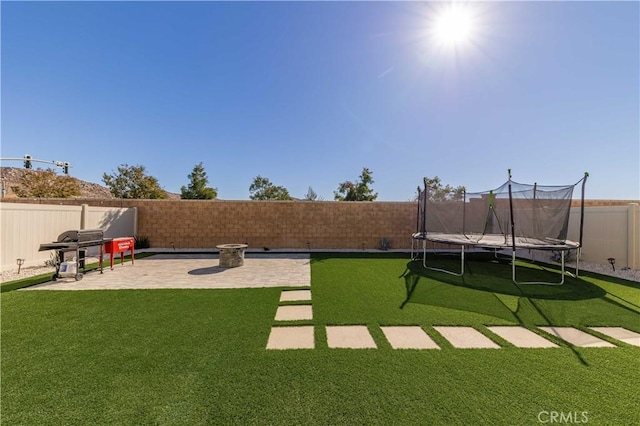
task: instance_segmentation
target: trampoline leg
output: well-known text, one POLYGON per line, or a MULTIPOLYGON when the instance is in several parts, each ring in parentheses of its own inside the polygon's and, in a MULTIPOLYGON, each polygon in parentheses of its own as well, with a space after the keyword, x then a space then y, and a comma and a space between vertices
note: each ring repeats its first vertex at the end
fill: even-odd
POLYGON ((436 268, 427 266, 426 261, 426 243, 425 241, 423 260, 423 265, 425 269, 441 272, 456 276, 462 276, 464 273, 464 245, 461 246, 461 264, 460 271, 459 273, 440 268, 436 268))
MULTIPOLYGON (((411 251, 411 260, 415 260, 419 258, 419 251, 420 249, 418 244, 416 244, 417 239, 416 238, 412 238, 411 251)), ((422 241, 423 247, 423 251, 426 250, 425 246, 427 241, 423 240, 422 241)))
POLYGON ((412 238, 411 245, 411 260, 414 260, 414 250, 415 238, 412 238))
POLYGON ((415 259, 419 258, 419 247, 417 244, 417 240, 414 238, 412 238, 411 253, 411 260, 415 260, 415 259))

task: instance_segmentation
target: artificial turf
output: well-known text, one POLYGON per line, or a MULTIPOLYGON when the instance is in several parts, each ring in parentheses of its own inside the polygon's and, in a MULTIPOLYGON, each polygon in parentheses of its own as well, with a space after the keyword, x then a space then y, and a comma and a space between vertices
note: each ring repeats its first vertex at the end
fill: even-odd
POLYGON ((267 351, 265 347, 282 289, 194 290, 44 291, 12 291, 1 294, 2 424, 436 424, 538 424, 553 412, 562 412, 565 418, 586 415, 589 424, 639 424, 638 392, 640 348, 622 344, 615 348, 575 348, 566 344, 554 349, 517 349, 492 336, 503 349, 454 349, 434 332, 433 325, 469 325, 488 333, 483 326, 497 324, 552 325, 616 325, 640 332, 639 284, 589 275, 562 289, 529 288, 518 294, 504 281, 511 276, 509 266, 470 260, 471 274, 461 279, 428 272, 405 258, 394 256, 365 257, 316 255, 311 263, 316 350, 267 351), (382 335, 379 325, 418 324, 440 344, 441 350, 392 350, 382 335), (324 325, 365 324, 371 332, 379 348, 367 350, 329 349, 326 344, 324 325), (489 292, 496 301, 486 310, 489 292), (493 279, 485 278, 495 269, 499 272, 493 279), (614 298, 618 306, 601 299, 614 298), (501 267, 509 268, 504 279, 501 267), (407 289, 415 283, 410 298, 407 289))

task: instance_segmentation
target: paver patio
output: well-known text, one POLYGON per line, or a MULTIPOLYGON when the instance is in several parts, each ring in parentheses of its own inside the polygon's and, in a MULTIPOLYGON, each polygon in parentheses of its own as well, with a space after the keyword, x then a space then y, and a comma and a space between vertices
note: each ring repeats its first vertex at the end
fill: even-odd
POLYGON ((246 255, 244 266, 233 268, 219 268, 218 263, 218 256, 214 254, 193 254, 167 253, 136 259, 134 266, 129 262, 115 266, 113 270, 106 267, 103 274, 95 271, 86 274, 81 281, 76 281, 71 277, 26 288, 25 290, 101 290, 124 289, 185 289, 189 288, 206 289, 278 287, 310 287, 310 263, 308 254, 272 254, 246 255))

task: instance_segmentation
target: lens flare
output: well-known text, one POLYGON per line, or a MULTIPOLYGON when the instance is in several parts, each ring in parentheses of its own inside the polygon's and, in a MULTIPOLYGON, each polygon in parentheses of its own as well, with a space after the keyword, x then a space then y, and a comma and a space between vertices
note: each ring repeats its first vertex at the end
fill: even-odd
POLYGON ((469 8, 462 5, 452 4, 440 12, 434 21, 432 31, 435 41, 439 46, 454 48, 460 47, 472 41, 475 30, 475 21, 473 13, 469 8))

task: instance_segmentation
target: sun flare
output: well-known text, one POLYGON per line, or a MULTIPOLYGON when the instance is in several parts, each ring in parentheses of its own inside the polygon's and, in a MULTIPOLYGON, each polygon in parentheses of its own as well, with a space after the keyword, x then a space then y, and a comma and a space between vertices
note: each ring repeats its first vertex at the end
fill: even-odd
POLYGON ((441 10, 433 21, 432 32, 433 37, 436 43, 442 47, 455 48, 461 47, 466 44, 472 41, 475 33, 475 18, 472 12, 469 8, 459 4, 451 4, 446 8, 441 10))

